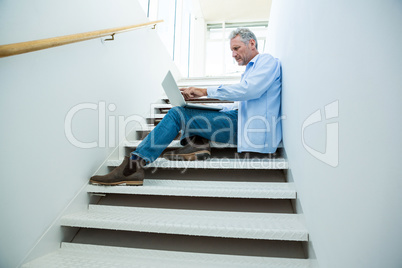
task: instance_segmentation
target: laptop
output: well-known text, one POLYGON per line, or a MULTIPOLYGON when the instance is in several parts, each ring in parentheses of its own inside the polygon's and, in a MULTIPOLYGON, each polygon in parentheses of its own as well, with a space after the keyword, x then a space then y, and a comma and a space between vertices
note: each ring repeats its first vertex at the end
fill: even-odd
POLYGON ((222 109, 222 107, 210 105, 206 105, 189 103, 186 102, 178 87, 174 78, 170 71, 169 70, 165 78, 162 83, 162 86, 166 94, 169 99, 172 106, 181 106, 181 107, 197 109, 212 110, 218 111, 222 109))

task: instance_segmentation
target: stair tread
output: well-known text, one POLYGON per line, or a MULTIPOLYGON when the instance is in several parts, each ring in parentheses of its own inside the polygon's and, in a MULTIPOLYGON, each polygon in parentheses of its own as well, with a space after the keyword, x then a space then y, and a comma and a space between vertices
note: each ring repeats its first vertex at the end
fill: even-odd
POLYGON ((154 108, 171 108, 173 107, 172 104, 162 103, 155 103, 151 104, 151 107, 154 108))
POLYGON ((297 241, 308 241, 308 234, 300 214, 264 213, 215 211, 152 208, 133 207, 90 205, 88 210, 75 213, 64 216, 61 220, 61 225, 73 227, 105 229, 159 233, 202 236, 242 238, 249 239, 263 239, 297 241))
POLYGON ((152 131, 155 127, 155 125, 153 124, 147 124, 138 129, 135 131, 152 131))
MULTIPOLYGON (((212 148, 237 148, 237 145, 231 144, 221 143, 215 142, 211 142, 210 144, 212 148)), ((138 147, 138 146, 142 141, 143 140, 138 140, 136 141, 126 141, 124 144, 125 147, 134 148, 138 147)), ((173 140, 168 146, 167 148, 177 148, 184 147, 180 144, 180 140, 173 140)))
MULTIPOLYGON (((209 169, 288 169, 288 163, 286 159, 279 157, 281 158, 257 159, 259 158, 249 159, 244 159, 212 158, 207 160, 197 161, 172 161, 165 159, 159 158, 152 163, 146 166, 149 168, 176 168, 180 169, 183 168, 188 169, 186 168, 209 169)), ((107 162, 108 166, 114 167, 119 166, 122 162, 122 160, 108 160, 107 162)))
POLYGON ((252 267, 257 268, 262 267, 285 268, 306 268, 310 267, 310 260, 306 259, 278 258, 251 256, 227 255, 221 254, 199 253, 145 249, 92 245, 88 244, 62 243, 61 248, 56 251, 28 263, 23 266, 25 268, 46 267, 50 268, 69 267, 103 268, 116 267, 216 267, 252 267))
MULTIPOLYGON (((210 142, 211 148, 237 148, 237 145, 233 144, 216 142, 210 142)), ((125 141, 124 145, 125 147, 134 148, 138 147, 138 145, 143 141, 141 140, 137 140, 135 141, 125 141)), ((180 140, 173 140, 168 146, 167 148, 175 148, 184 147, 180 144, 180 140)), ((280 144, 279 143, 278 148, 283 148, 283 144, 281 141, 280 144)))
POLYGON ((155 113, 153 114, 152 114, 147 118, 152 119, 161 119, 167 114, 159 113, 155 113))
POLYGON ((202 197, 242 198, 289 199, 296 199, 296 192, 293 183, 279 183, 257 182, 243 182, 201 181, 179 180, 149 180, 145 179, 143 187, 123 186, 112 186, 90 185, 86 187, 87 192, 94 193, 132 194, 145 195, 181 196, 202 197))

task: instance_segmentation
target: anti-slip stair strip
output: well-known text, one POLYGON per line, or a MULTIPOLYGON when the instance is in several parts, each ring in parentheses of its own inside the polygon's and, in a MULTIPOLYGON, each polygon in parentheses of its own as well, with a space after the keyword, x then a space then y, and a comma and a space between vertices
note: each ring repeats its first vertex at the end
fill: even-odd
POLYGON ((139 267, 194 268, 216 267, 223 268, 242 268, 246 267, 255 268, 261 268, 265 267, 276 268, 309 268, 311 263, 310 260, 304 259, 280 258, 261 257, 200 253, 156 250, 116 247, 69 243, 63 243, 59 250, 37 259, 24 265, 23 268, 58 268, 62 267, 81 268, 100 268, 123 267, 128 268, 139 267))
POLYGON ((295 214, 263 213, 209 211, 191 210, 169 209, 127 207, 90 205, 88 210, 64 216, 61 220, 61 225, 73 227, 91 228, 159 233, 202 236, 277 240, 304 241, 308 241, 308 234, 302 220, 301 215, 295 214))
MULTIPOLYGON (((154 162, 146 166, 149 168, 173 168, 188 169, 186 168, 195 169, 288 169, 288 162, 284 158, 260 159, 242 159, 216 158, 212 158, 207 160, 199 161, 172 161, 160 158, 154 162)), ((122 160, 108 160, 107 162, 108 166, 113 167, 119 166, 122 162, 122 160)))
POLYGON ((125 186, 111 186, 89 185, 86 187, 87 192, 94 193, 130 194, 147 195, 176 196, 203 197, 241 198, 277 199, 296 199, 296 192, 293 183, 270 183, 248 182, 195 181, 177 180, 149 180, 145 179, 143 187, 125 186))

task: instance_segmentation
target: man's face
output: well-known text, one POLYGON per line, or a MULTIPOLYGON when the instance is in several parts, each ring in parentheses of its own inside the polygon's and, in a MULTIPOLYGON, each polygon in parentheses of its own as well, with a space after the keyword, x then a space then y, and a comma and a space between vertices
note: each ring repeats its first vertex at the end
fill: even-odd
POLYGON ((253 59, 256 54, 255 43, 255 42, 252 38, 249 42, 248 45, 244 44, 241 40, 239 35, 236 36, 236 37, 230 40, 230 47, 232 52, 232 56, 237 62, 239 66, 246 65, 253 59))

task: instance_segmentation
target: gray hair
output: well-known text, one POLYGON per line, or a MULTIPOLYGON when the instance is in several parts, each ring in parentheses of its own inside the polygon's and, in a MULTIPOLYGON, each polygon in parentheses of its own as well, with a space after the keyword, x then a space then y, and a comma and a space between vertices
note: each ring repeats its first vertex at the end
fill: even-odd
POLYGON ((229 37, 229 39, 233 39, 234 38, 238 35, 240 36, 240 40, 245 44, 248 45, 248 44, 251 39, 255 40, 256 48, 258 51, 258 42, 256 37, 254 33, 247 28, 237 28, 237 29, 232 31, 229 37))

